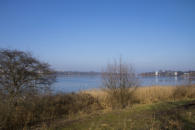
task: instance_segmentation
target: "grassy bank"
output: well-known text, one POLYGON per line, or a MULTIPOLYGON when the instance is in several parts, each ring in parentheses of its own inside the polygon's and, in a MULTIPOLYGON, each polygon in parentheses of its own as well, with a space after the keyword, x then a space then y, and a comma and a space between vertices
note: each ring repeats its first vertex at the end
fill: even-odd
POLYGON ((120 129, 118 128, 125 129, 131 127, 136 128, 142 124, 149 124, 148 128, 152 128, 154 123, 155 128, 162 127, 161 125, 166 125, 170 123, 175 125, 179 124, 178 128, 183 128, 185 125, 186 116, 185 114, 189 115, 189 121, 191 121, 193 127, 194 119, 193 117, 194 113, 194 107, 190 107, 189 111, 183 107, 181 107, 181 113, 184 115, 178 115, 174 112, 182 104, 187 106, 195 97, 195 84, 190 86, 181 86, 175 87, 167 86, 163 86, 142 87, 134 89, 131 97, 130 104, 126 109, 122 110, 121 109, 111 110, 111 105, 107 94, 105 90, 92 90, 84 91, 77 93, 67 94, 47 95, 27 96, 19 101, 17 104, 10 104, 8 99, 2 95, 0 97, 0 129, 8 129, 12 130, 23 129, 33 129, 38 128, 47 129, 54 128, 52 129, 61 128, 79 129, 80 127, 84 129, 88 128, 95 129, 101 128, 102 129, 113 128, 120 129), (140 119, 142 121, 129 126, 129 122, 136 120, 136 119, 140 119), (180 119, 179 117, 178 122, 174 121, 180 116, 185 116, 180 119), (168 117, 169 114, 177 117, 168 117), (161 119, 159 114, 163 114, 162 119, 161 119), (167 118, 170 122, 166 122, 167 118), (159 119, 155 120, 157 116, 159 119), (170 112, 166 111, 170 109, 170 112))
POLYGON ((195 100, 182 100, 184 101, 169 102, 165 102, 150 104, 143 104, 135 105, 131 108, 124 109, 120 110, 115 110, 98 114, 91 115, 83 118, 78 119, 74 119, 67 121, 63 121, 59 124, 53 124, 53 129, 51 126, 50 129, 69 130, 166 130, 164 129, 171 130, 180 130, 184 129, 193 130, 195 129, 195 100))

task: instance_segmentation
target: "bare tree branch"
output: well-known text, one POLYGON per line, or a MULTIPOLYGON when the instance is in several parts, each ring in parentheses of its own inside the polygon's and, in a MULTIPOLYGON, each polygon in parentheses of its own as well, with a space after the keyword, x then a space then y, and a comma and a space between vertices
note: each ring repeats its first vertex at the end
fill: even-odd
POLYGON ((1 49, 0 52, 0 88, 3 93, 10 96, 16 98, 14 97, 20 96, 26 92, 31 92, 40 91, 46 88, 52 83, 55 81, 55 77, 54 73, 55 73, 49 66, 47 63, 43 63, 32 57, 33 56, 29 53, 21 52, 23 51, 5 49, 1 49))
POLYGON ((131 96, 133 91, 137 86, 138 84, 136 76, 134 71, 131 65, 124 63, 123 64, 121 57, 118 63, 116 60, 113 64, 108 64, 105 70, 102 75, 103 83, 103 84, 107 91, 111 101, 112 105, 114 105, 113 107, 117 107, 116 105, 118 105, 123 108, 128 105, 131 96), (114 102, 116 103, 113 103, 114 102))

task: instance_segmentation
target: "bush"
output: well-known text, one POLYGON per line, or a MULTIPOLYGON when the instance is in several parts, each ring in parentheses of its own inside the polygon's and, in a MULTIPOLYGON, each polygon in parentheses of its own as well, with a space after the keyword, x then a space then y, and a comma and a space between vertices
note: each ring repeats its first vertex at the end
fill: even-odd
POLYGON ((131 66, 122 62, 121 58, 120 61, 112 64, 108 64, 108 65, 103 73, 102 77, 103 79, 103 86, 105 87, 108 94, 108 99, 113 109, 114 108, 124 108, 130 104, 133 99, 132 98, 132 94, 135 89, 131 89, 133 88, 136 88, 137 84, 137 80, 134 72, 131 66))
POLYGON ((173 93, 173 97, 175 101, 177 99, 188 98, 195 98, 195 86, 191 85, 186 85, 184 86, 180 86, 176 87, 173 93))
POLYGON ((89 113, 95 110, 100 109, 101 109, 101 107, 97 99, 88 94, 77 94, 71 93, 73 94, 67 94, 47 95, 41 96, 41 95, 34 97, 31 96, 26 98, 26 99, 18 103, 17 106, 13 106, 8 102, 5 100, 1 100, 0 105, 0 129, 8 129, 12 130, 20 129, 25 127, 29 128, 33 125, 39 123, 47 121, 51 121, 57 118, 66 117, 70 114, 75 114, 80 112, 89 113))

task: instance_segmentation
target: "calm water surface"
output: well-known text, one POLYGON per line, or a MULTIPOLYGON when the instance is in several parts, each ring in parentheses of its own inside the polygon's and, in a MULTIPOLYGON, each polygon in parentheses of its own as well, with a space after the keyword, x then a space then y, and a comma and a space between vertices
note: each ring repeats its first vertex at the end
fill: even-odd
MULTIPOLYGON (((90 89, 97 88, 101 88, 102 84, 101 80, 101 76, 97 75, 95 76, 61 76, 57 77, 57 82, 53 84, 52 88, 54 91, 55 92, 77 92, 77 91, 90 89)), ((195 84, 195 79, 191 80, 187 79, 189 78, 175 77, 138 77, 139 82, 140 86, 144 86, 161 85, 180 85, 185 84, 191 82, 189 83, 195 84)))

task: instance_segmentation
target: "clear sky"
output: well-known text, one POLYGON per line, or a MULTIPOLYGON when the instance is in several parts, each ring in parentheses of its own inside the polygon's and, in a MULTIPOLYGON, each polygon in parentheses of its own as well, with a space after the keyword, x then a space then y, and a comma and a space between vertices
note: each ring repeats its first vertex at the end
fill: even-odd
POLYGON ((34 56, 38 57, 39 59, 50 63, 53 68, 60 70, 99 71, 108 63, 122 56, 124 61, 131 63, 138 72, 146 71, 150 71, 162 69, 185 70, 195 69, 195 0, 125 0, 51 0, 4 0, 0 0, 0 48, 5 48, 18 49, 32 52, 34 56))

